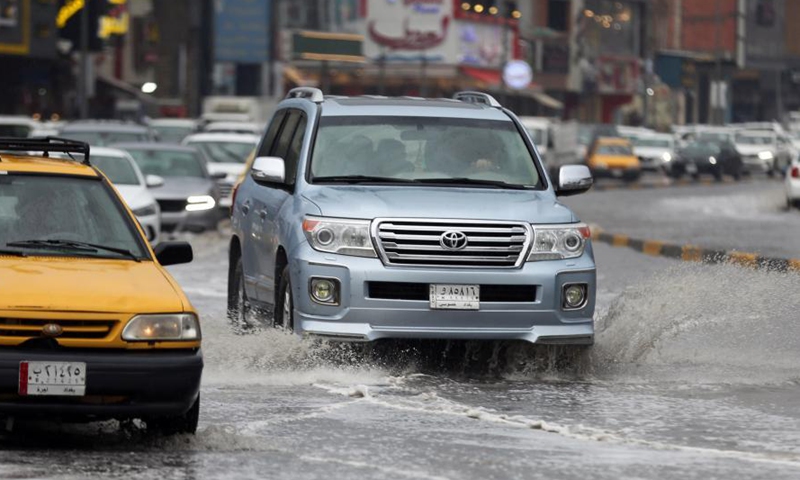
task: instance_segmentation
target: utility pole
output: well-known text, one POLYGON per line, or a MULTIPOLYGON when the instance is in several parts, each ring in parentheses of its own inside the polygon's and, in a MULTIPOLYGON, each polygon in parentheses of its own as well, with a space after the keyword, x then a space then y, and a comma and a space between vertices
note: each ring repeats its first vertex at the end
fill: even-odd
POLYGON ((713 123, 720 125, 724 124, 724 111, 723 106, 724 104, 722 82, 722 58, 721 41, 722 19, 722 0, 716 0, 715 11, 716 26, 715 39, 715 78, 716 88, 712 88, 712 93, 717 97, 710 103, 715 107, 713 111, 713 123))
POLYGON ((78 98, 79 118, 84 119, 88 118, 88 66, 89 18, 89 1, 85 1, 80 14, 80 46, 79 61, 78 84, 78 98))

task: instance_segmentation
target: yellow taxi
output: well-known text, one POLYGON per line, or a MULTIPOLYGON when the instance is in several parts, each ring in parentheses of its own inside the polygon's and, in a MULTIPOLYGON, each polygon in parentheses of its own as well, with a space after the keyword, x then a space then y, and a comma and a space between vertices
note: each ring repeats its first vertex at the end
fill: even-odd
POLYGON ((634 155, 632 145, 628 139, 613 137, 598 137, 591 146, 587 155, 587 163, 594 177, 606 177, 621 178, 628 181, 637 180, 641 175, 641 167, 639 159, 634 155))
POLYGON ((199 393, 202 370, 201 333, 197 312, 164 266, 192 261, 193 252, 187 242, 164 242, 152 249, 135 217, 106 177, 91 164, 89 147, 85 143, 53 138, 34 140, 0 138, 0 418, 40 417, 69 421, 140 418, 153 430, 169 434, 196 432, 200 401, 199 393))

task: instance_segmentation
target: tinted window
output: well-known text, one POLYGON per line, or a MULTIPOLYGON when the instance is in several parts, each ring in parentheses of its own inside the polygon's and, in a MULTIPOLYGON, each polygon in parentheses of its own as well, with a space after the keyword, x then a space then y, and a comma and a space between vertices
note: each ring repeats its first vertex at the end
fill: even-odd
POLYGON ((597 149, 596 153, 602 155, 624 155, 628 156, 633 154, 631 148, 625 145, 600 145, 597 149))
POLYGON ((0 125, 0 136, 4 137, 8 137, 25 138, 29 136, 32 130, 30 126, 24 125, 18 125, 6 124, 4 125, 0 125))
POLYGON ((103 172, 112 183, 119 185, 140 185, 139 179, 133 166, 128 159, 123 157, 90 155, 91 163, 103 172))
POLYGON ((288 185, 294 185, 303 141, 307 124, 306 116, 302 116, 297 126, 285 159, 286 177, 288 185))
POLYGON ((182 151, 156 150, 128 150, 131 156, 135 159, 143 174, 148 175, 157 175, 163 177, 184 177, 205 178, 207 175, 203 167, 201 158, 195 153, 182 151))
POLYGON ((268 129, 263 142, 257 156, 269 156, 273 145, 286 115, 286 110, 281 110, 276 113, 268 129))
POLYGON ((363 175, 392 179, 437 179, 460 178, 497 181, 526 186, 537 186, 540 180, 533 158, 522 137, 511 121, 418 117, 322 117, 316 137, 311 164, 312 177, 363 175))
MULTIPOLYGON (((124 213, 118 199, 112 196, 112 192, 99 180, 69 177, 6 175, 0 177, 0 246, 11 249, 6 243, 30 240, 61 240, 86 242, 130 250, 139 257, 146 257, 141 240, 136 234, 131 221, 124 213)), ((102 250, 87 252, 70 249, 60 250, 42 249, 41 254, 50 255, 123 256, 102 250)), ((26 253, 41 253, 34 249, 24 249, 26 253)))
POLYGON ((301 117, 300 111, 291 111, 288 115, 271 155, 285 159, 286 159, 289 147, 296 127, 301 117))

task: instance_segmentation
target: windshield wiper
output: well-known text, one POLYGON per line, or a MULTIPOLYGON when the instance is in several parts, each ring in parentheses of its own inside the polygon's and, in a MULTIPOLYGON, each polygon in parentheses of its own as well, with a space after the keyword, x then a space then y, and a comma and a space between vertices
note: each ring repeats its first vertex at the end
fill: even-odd
POLYGON ((478 179, 463 177, 456 178, 427 178, 417 179, 414 181, 418 183, 435 184, 458 185, 473 185, 499 188, 523 190, 529 188, 528 186, 509 183, 501 181, 478 179))
POLYGON ((129 250, 102 245, 79 241, 63 240, 54 239, 52 240, 28 240, 12 242, 7 243, 6 246, 18 248, 72 250, 87 253, 95 253, 99 250, 103 250, 125 256, 137 262, 142 260, 129 250))
POLYGON ((360 175, 345 175, 341 176, 332 176, 314 177, 313 182, 351 183, 354 184, 361 183, 379 182, 382 183, 416 183, 417 180, 398 178, 376 176, 360 175))

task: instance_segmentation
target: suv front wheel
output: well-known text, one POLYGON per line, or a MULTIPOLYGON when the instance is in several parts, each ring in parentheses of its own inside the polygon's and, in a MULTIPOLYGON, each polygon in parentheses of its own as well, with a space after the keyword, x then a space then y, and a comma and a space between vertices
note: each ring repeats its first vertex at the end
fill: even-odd
POLYGON ((275 312, 275 324, 289 331, 293 331, 294 327, 293 316, 293 310, 294 304, 289 271, 289 266, 287 265, 282 269, 277 298, 275 312))
POLYGON ((238 334, 246 333, 252 330, 259 325, 258 314, 257 308, 248 299, 245 287, 243 268, 241 256, 239 256, 234 264, 231 265, 229 274, 228 297, 228 318, 234 332, 238 334))

